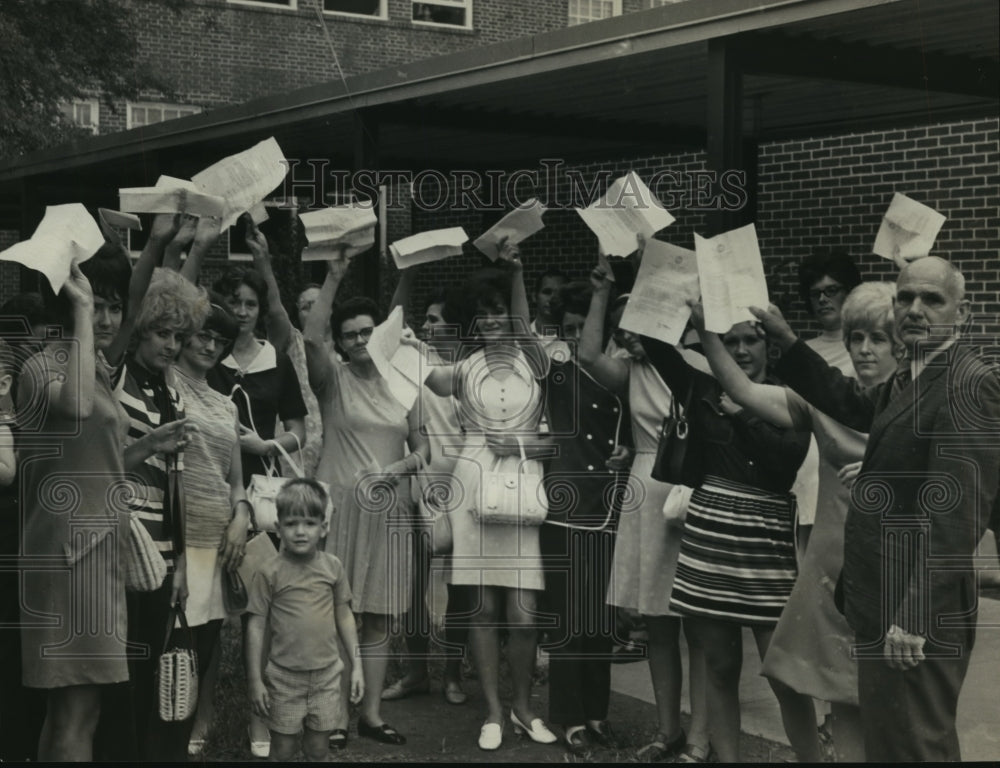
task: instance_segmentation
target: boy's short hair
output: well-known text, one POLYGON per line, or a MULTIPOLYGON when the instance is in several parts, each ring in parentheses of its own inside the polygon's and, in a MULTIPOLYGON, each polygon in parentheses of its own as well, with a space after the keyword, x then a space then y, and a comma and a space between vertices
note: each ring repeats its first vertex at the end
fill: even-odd
POLYGON ((277 510, 277 518, 280 520, 294 513, 299 513, 306 517, 325 520, 329 498, 327 493, 320 483, 311 478, 293 478, 284 484, 276 496, 275 502, 277 510))

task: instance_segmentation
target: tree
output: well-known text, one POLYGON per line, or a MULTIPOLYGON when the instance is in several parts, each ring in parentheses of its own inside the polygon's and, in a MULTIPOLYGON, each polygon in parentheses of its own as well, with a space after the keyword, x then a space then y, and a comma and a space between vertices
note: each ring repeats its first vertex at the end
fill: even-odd
MULTIPOLYGON (((155 90, 170 95, 170 85, 159 78, 149 63, 141 60, 135 28, 136 23, 132 0, 4 0, 0 5, 0 112, 0 159, 10 159, 18 155, 78 138, 87 133, 62 114, 60 107, 74 99, 97 94, 109 105, 113 99, 134 98, 141 91, 155 90)), ((177 13, 189 0, 144 0, 162 5, 166 11, 177 13)))

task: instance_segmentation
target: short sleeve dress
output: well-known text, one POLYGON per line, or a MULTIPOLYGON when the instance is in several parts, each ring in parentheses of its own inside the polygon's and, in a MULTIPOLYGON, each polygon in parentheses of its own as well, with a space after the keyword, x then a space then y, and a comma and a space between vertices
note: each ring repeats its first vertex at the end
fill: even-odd
MULTIPOLYGON (((456 395, 460 408, 460 421, 465 432, 465 438, 455 465, 450 494, 450 515, 453 537, 451 570, 446 578, 449 583, 476 586, 481 585, 540 591, 545 587, 538 526, 482 524, 473 516, 472 508, 479 496, 483 471, 516 471, 522 462, 520 456, 497 457, 485 443, 484 429, 530 435, 536 434, 543 404, 541 385, 523 353, 519 352, 508 360, 514 369, 502 379, 490 371, 483 351, 479 349, 461 362, 456 370, 456 395)), ((541 474, 542 470, 537 461, 529 460, 524 472, 541 474)))
POLYGON ((129 497, 123 468, 123 446, 128 425, 127 417, 112 390, 110 375, 100 356, 97 362, 93 413, 85 420, 63 417, 45 406, 48 386, 68 375, 65 350, 48 347, 26 363, 18 382, 18 413, 22 415, 21 469, 24 524, 20 564, 25 568, 21 605, 23 676, 25 686, 50 689, 77 685, 118 683, 128 680, 125 642, 127 625, 124 580, 124 538, 128 532, 127 501, 129 497))
POLYGON ((342 562, 353 593, 354 612, 399 616, 409 609, 412 554, 413 522, 409 486, 401 482, 397 487, 378 482, 367 489, 360 482, 364 476, 403 458, 409 430, 408 412, 393 396, 385 379, 380 376, 368 379, 358 376, 349 364, 331 361, 329 378, 315 389, 322 415, 323 441, 316 478, 329 484, 334 510, 325 548, 342 562))

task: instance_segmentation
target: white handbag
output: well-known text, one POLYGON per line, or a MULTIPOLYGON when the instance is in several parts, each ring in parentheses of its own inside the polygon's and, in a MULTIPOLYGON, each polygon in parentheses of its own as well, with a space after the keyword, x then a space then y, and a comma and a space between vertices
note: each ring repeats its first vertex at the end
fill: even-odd
MULTIPOLYGON (((517 437, 521 460, 515 471, 493 469, 483 472, 478 503, 472 509, 473 517, 481 523, 534 526, 540 526, 544 521, 548 511, 547 497, 541 472, 535 471, 531 472, 525 471, 528 464, 522 441, 517 437)), ((535 468, 540 465, 536 462, 531 462, 535 468)), ((501 467, 504 462, 497 462, 501 467)))
MULTIPOLYGON (((247 489, 247 499, 253 507, 257 525, 259 530, 273 532, 277 531, 277 510, 275 500, 279 491, 291 478, 283 477, 278 473, 277 462, 272 460, 265 463, 266 474, 253 474, 247 489)), ((303 471, 282 446, 275 440, 278 450, 298 478, 305 477, 303 471)), ((332 506, 332 499, 326 510, 326 519, 329 523, 332 506)), ((329 484, 319 481, 329 497, 330 491, 329 484)))

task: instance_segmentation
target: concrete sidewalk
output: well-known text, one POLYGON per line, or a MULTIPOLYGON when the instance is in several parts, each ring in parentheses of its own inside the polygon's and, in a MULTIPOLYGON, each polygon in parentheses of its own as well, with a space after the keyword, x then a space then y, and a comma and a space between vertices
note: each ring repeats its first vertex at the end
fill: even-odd
MULTIPOLYGON (((1000 761, 1000 636, 1000 600, 980 597, 977 638, 959 705, 958 725, 963 761, 1000 761)), ((777 703, 765 679, 759 675, 761 665, 752 633, 745 628, 743 638, 744 658, 740 694, 743 732, 788 745, 782 726, 777 703)), ((644 662, 625 665, 614 665, 612 675, 612 687, 615 691, 653 703, 653 693, 647 666, 644 662)), ((687 682, 685 678, 682 707, 687 712, 687 682)), ((687 648, 682 644, 685 670, 687 666, 687 648)))

